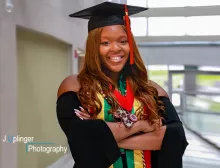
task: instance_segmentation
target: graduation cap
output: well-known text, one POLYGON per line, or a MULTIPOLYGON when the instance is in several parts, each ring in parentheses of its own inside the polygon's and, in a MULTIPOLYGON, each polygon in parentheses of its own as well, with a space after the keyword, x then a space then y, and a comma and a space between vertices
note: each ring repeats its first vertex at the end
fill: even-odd
POLYGON ((102 3, 94 6, 77 12, 69 15, 71 17, 73 17, 85 19, 89 19, 88 26, 88 32, 89 32, 97 28, 114 25, 125 25, 127 30, 129 46, 130 46, 130 64, 133 64, 134 60, 133 59, 133 53, 132 38, 130 26, 130 21, 128 15, 132 15, 147 10, 148 8, 141 7, 115 3, 109 2, 104 2, 102 3))

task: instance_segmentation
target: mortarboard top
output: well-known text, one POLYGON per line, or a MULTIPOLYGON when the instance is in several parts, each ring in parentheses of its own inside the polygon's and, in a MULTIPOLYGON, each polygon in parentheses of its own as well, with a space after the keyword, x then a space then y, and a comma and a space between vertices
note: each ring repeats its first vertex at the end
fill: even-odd
POLYGON ((128 15, 131 15, 139 13, 148 9, 148 8, 141 7, 115 3, 109 2, 104 2, 102 3, 94 6, 77 12, 69 15, 71 17, 75 17, 85 19, 89 19, 88 28, 88 32, 89 32, 94 29, 106 26, 115 25, 125 25, 127 30, 129 46, 130 46, 130 62, 131 66, 134 62, 133 57, 134 51, 133 53, 132 38, 129 19, 128 15))
MULTIPOLYGON (((106 2, 99 4, 80 11, 69 15, 71 17, 75 17, 85 19, 89 19, 88 27, 88 31, 90 31, 96 28, 113 25, 117 25, 117 24, 121 25, 125 25, 124 24, 123 16, 125 16, 125 5, 123 4, 114 3, 110 2, 106 2)), ((128 10, 128 14, 131 15, 136 14, 143 11, 147 10, 148 8, 127 5, 128 10)))

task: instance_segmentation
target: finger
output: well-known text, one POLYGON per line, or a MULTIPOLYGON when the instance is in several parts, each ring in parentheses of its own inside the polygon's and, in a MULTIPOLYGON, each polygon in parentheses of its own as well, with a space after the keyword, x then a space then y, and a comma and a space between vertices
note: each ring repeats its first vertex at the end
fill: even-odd
POLYGON ((83 115, 87 117, 91 118, 91 117, 90 113, 83 108, 84 107, 79 106, 79 107, 82 113, 83 112, 82 116, 83 115))
POLYGON ((161 118, 159 122, 160 127, 164 126, 163 125, 161 118))
POLYGON ((83 118, 84 119, 89 119, 89 118, 81 115, 80 113, 76 112, 74 113, 79 117, 83 118))
POLYGON ((79 111, 81 110, 75 109, 74 110, 74 111, 79 113, 81 115, 85 117, 90 118, 90 115, 84 112, 79 111))
POLYGON ((80 110, 77 110, 83 113, 81 114, 88 117, 90 117, 90 115, 83 107, 79 106, 80 110))
POLYGON ((82 119, 86 120, 89 119, 89 118, 81 115, 80 113, 76 112, 75 111, 76 117, 77 115, 80 119, 84 120, 82 119))
POLYGON ((162 121, 163 120, 159 119, 155 121, 157 122, 156 123, 161 127, 162 125, 162 121))
POLYGON ((84 107, 79 106, 79 107, 81 111, 87 113, 85 114, 89 114, 90 113, 83 108, 84 107))
POLYGON ((153 120, 153 125, 156 130, 158 130, 162 125, 161 119, 155 119, 157 120, 153 120))
POLYGON ((79 111, 80 110, 74 109, 75 115, 76 113, 78 117, 79 116, 85 119, 89 119, 91 117, 89 116, 84 115, 84 113, 79 111))
POLYGON ((83 120, 85 119, 80 116, 79 115, 79 114, 75 112, 76 113, 76 117, 77 116, 82 120, 83 120))
POLYGON ((159 124, 160 126, 161 122, 161 119, 155 119, 154 121, 153 119, 153 124, 159 124))

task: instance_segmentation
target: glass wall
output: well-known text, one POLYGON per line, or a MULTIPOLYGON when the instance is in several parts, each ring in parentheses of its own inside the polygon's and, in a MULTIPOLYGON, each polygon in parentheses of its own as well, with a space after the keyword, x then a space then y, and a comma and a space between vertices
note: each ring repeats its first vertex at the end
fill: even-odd
POLYGON ((182 120, 186 125, 189 128, 195 131, 202 136, 220 147, 220 83, 220 71, 218 67, 214 69, 210 68, 192 66, 194 69, 190 69, 191 65, 189 66, 184 66, 189 68, 183 68, 183 66, 159 65, 148 65, 149 78, 157 83, 161 86, 168 92, 172 102, 180 116, 182 120), (187 90, 194 88, 194 90, 187 90), (186 85, 191 85, 190 87, 186 85), (189 81, 186 80, 193 80, 189 81))
POLYGON ((152 7, 156 8, 161 7, 179 7, 196 6, 211 6, 220 5, 220 1, 218 0, 145 0, 148 1, 148 7, 152 7))
POLYGON ((198 91, 209 92, 215 92, 220 93, 220 75, 211 75, 203 74, 199 74, 197 75, 196 76, 196 83, 197 89, 198 91))
POLYGON ((218 0, 127 0, 127 4, 131 5, 135 5, 145 7, 155 8, 168 7, 179 7, 196 6, 213 6, 220 5, 220 1, 218 0))
POLYGON ((131 25, 134 36, 207 36, 220 35, 220 15, 216 15, 214 16, 200 16, 178 17, 131 17, 131 25))
POLYGON ((151 80, 157 83, 167 91, 168 91, 168 66, 166 65, 151 65, 147 66, 148 71, 150 80, 151 80))

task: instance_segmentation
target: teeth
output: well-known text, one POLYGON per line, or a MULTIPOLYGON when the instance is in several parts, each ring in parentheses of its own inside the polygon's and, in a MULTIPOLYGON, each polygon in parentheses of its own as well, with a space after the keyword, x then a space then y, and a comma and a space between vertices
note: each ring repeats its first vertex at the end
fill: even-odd
POLYGON ((120 57, 110 57, 110 60, 120 60, 122 58, 120 57))

